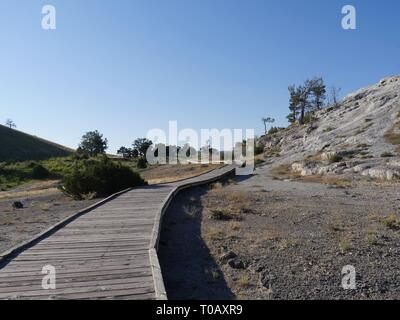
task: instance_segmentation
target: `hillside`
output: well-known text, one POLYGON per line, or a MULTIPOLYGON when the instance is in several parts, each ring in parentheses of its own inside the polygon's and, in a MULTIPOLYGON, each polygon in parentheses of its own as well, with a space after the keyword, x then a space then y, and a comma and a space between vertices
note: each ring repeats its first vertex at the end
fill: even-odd
POLYGON ((261 137, 258 143, 265 147, 265 153, 276 166, 287 166, 289 170, 302 176, 316 176, 343 175, 352 179, 364 177, 387 180, 395 180, 400 179, 400 76, 383 79, 378 83, 349 95, 336 107, 331 106, 316 113, 312 122, 303 126, 293 125, 275 134, 261 137))
POLYGON ((57 144, 19 131, 0 125, 0 162, 10 161, 40 160, 47 159, 53 157, 60 157, 67 156, 74 152, 73 150, 57 144))

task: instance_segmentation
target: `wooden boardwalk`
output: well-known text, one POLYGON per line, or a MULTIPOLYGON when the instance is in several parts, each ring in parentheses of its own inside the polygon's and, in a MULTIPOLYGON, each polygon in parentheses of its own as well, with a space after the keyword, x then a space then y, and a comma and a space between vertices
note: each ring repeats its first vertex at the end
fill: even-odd
POLYGON ((174 183, 136 188, 118 195, 92 209, 77 214, 21 246, 15 248, 4 254, 0 260, 0 299, 167 299, 157 256, 157 250, 162 216, 174 195, 182 189, 217 180, 233 172, 233 166, 226 166, 197 177, 174 183), (42 274, 42 268, 47 265, 54 266, 56 273, 56 289, 42 289, 42 281, 46 274, 42 274))

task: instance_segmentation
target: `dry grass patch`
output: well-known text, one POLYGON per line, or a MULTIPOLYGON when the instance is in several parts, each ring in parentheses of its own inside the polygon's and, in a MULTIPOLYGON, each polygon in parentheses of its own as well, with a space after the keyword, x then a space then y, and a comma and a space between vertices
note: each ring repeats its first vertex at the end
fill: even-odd
POLYGON ((384 135, 386 136, 384 136, 387 142, 392 144, 395 145, 400 145, 400 132, 399 134, 400 128, 400 122, 398 122, 384 135))
POLYGON ((271 169, 271 173, 274 178, 279 179, 295 179, 301 177, 300 173, 296 172, 293 171, 291 165, 281 165, 274 167, 271 169))
POLYGON ((270 148, 266 150, 264 154, 266 158, 267 157, 279 157, 282 151, 280 147, 279 146, 275 146, 275 147, 270 148))
POLYGON ((229 223, 229 229, 232 231, 236 231, 236 232, 241 230, 242 224, 240 222, 236 221, 233 221, 229 223))
POLYGON ((281 240, 286 238, 286 233, 285 235, 282 231, 275 229, 270 229, 272 230, 267 230, 262 234, 248 234, 246 238, 248 242, 262 247, 266 245, 267 243, 271 242, 275 242, 279 243, 281 240))
POLYGON ((271 172, 274 178, 281 180, 287 179, 296 180, 313 183, 319 183, 341 187, 350 187, 354 184, 352 181, 345 177, 337 175, 319 175, 303 176, 298 172, 293 172, 290 165, 281 165, 272 169, 271 172))
POLYGON ((248 194, 244 192, 238 191, 231 191, 223 194, 224 199, 230 202, 237 202, 246 203, 250 201, 250 198, 248 194))
POLYGON ((250 276, 248 274, 244 274, 238 279, 236 283, 239 288, 244 289, 249 287, 250 283, 250 276))
POLYGON ((389 143, 393 145, 400 145, 400 122, 397 122, 385 135, 385 140, 389 143))
POLYGON ((242 218, 239 214, 234 212, 229 208, 217 208, 213 209, 209 209, 209 212, 208 217, 213 220, 220 220, 225 221, 234 220, 238 221, 242 220, 242 218))
POLYGON ((224 231, 219 228, 213 227, 211 227, 206 230, 204 234, 204 238, 209 241, 213 241, 222 240, 224 239, 226 235, 224 231))
POLYGON ((350 187, 353 185, 352 181, 346 178, 341 176, 327 175, 317 175, 313 176, 306 176, 301 178, 302 181, 316 183, 320 183, 333 186, 342 187, 350 187))
POLYGON ((153 168, 146 170, 141 171, 140 174, 149 184, 154 184, 169 183, 186 179, 194 177, 208 172, 215 169, 219 168, 223 166, 222 164, 179 164, 175 165, 170 164, 166 165, 163 165, 153 168))
POLYGON ((381 221, 384 226, 389 229, 395 229, 399 228, 399 221, 396 214, 394 213, 383 218, 381 221))
POLYGON ((280 251, 285 250, 291 247, 296 247, 298 242, 295 239, 291 238, 284 238, 280 240, 278 244, 278 248, 280 251))
POLYGON ((339 248, 340 248, 342 252, 344 252, 348 251, 352 249, 352 239, 348 236, 344 236, 340 239, 339 244, 339 248))
POLYGON ((254 197, 247 192, 243 191, 230 190, 226 190, 219 184, 215 184, 209 193, 211 197, 204 201, 204 205, 211 213, 210 217, 217 220, 227 220, 238 219, 240 216, 240 214, 244 214, 255 213, 256 209, 254 206, 254 197))
POLYGON ((375 246, 379 245, 378 239, 376 234, 369 234, 366 239, 367 243, 371 246, 375 246))
POLYGON ((40 205, 39 206, 42 211, 49 211, 52 205, 49 203, 40 203, 40 205))
POLYGON ((328 229, 331 231, 336 232, 340 232, 344 230, 344 225, 343 220, 339 217, 336 218, 328 224, 328 229))
POLYGON ((368 219, 371 221, 375 221, 373 222, 380 221, 381 217, 378 214, 374 213, 370 213, 369 215, 368 213, 368 219))
POLYGON ((0 200, 14 199, 19 198, 26 198, 45 195, 50 195, 60 193, 60 191, 56 188, 50 188, 46 189, 37 190, 17 191, 12 191, 0 192, 0 200))
POLYGON ((214 182, 211 186, 212 191, 213 190, 218 190, 216 191, 223 189, 223 184, 220 182, 216 182, 215 184, 214 182))

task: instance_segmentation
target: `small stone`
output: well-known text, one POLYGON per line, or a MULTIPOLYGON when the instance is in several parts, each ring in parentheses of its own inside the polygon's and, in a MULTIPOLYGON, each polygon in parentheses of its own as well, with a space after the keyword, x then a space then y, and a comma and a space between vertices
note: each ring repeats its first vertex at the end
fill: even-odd
POLYGON ((241 260, 236 258, 234 259, 230 259, 228 262, 229 266, 234 269, 244 269, 246 268, 245 263, 241 260))
POLYGON ((219 258, 221 262, 225 262, 229 260, 233 259, 237 257, 236 253, 232 252, 234 251, 230 251, 225 253, 224 253, 219 257, 221 258, 219 258))
POLYGON ((262 272, 265 268, 263 265, 258 265, 254 267, 254 272, 258 273, 262 272))
POLYGON ((24 204, 23 206, 22 202, 18 201, 17 201, 13 202, 13 203, 12 207, 16 209, 20 209, 24 208, 24 204))
POLYGON ((276 278, 271 274, 266 271, 260 274, 260 283, 263 287, 268 288, 270 288, 273 280, 276 278))

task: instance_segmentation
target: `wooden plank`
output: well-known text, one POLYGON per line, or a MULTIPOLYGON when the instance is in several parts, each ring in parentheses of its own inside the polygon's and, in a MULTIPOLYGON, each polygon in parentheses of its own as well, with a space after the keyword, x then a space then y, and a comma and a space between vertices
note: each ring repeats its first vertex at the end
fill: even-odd
MULTIPOLYGON (((154 289, 150 286, 147 285, 143 287, 137 287, 133 284, 124 285, 118 284, 116 285, 109 285, 107 290, 100 289, 103 287, 74 288, 72 289, 51 290, 40 292, 42 291, 25 291, 13 293, 11 294, 14 299, 20 299, 31 298, 38 299, 42 298, 47 299, 56 299, 54 298, 63 299, 76 299, 87 298, 110 297, 115 297, 127 295, 138 294, 146 294, 153 293, 154 289)), ((11 293, 1 294, 0 292, 0 299, 5 299, 9 297, 11 293)))
POLYGON ((227 167, 175 183, 141 187, 116 194, 99 203, 72 216, 31 240, 7 252, 0 260, 0 299, 163 299, 167 298, 156 251, 157 247, 162 215, 175 195, 186 188, 216 180, 232 172, 232 168, 227 167), (41 289, 41 282, 44 276, 41 271, 45 264, 52 264, 56 269, 57 289, 48 291, 41 289))
MULTIPOLYGON (((56 271, 56 274, 61 274, 67 272, 87 272, 97 270, 95 271, 114 270, 116 269, 121 270, 129 269, 131 270, 139 268, 151 266, 149 259, 144 259, 148 257, 143 257, 142 259, 138 259, 132 260, 127 263, 114 263, 110 264, 88 265, 82 265, 66 264, 62 266, 58 265, 53 265, 56 271)), ((36 275, 42 271, 43 266, 38 265, 34 267, 23 266, 16 268, 9 268, 4 270, 0 275, 0 281, 3 281, 5 278, 13 276, 23 276, 36 275)))
MULTIPOLYGON (((92 281, 97 281, 101 283, 108 280, 118 281, 121 279, 125 279, 136 278, 140 280, 149 277, 153 277, 152 272, 146 272, 138 273, 133 271, 129 273, 111 274, 105 274, 89 275, 85 277, 81 277, 74 275, 74 277, 69 276, 62 278, 58 278, 57 282, 64 283, 62 282, 68 283, 72 283, 92 281)), ((5 288, 20 286, 33 286, 41 284, 42 279, 35 278, 37 279, 30 278, 32 279, 14 279, 10 282, 4 282, 0 283, 0 292, 5 288)))
POLYGON ((23 255, 18 257, 13 260, 16 261, 44 261, 42 262, 51 261, 54 257, 54 259, 73 260, 77 260, 93 258, 102 258, 104 259, 112 257, 114 258, 119 257, 125 257, 129 256, 143 254, 141 255, 148 254, 148 249, 142 249, 131 252, 120 252, 112 253, 114 252, 109 252, 102 254, 103 253, 87 254, 63 255, 44 256, 32 255, 23 255))
MULTIPOLYGON (((116 278, 105 280, 97 280, 87 281, 86 282, 84 278, 83 281, 71 282, 67 279, 58 279, 56 286, 57 289, 72 288, 86 287, 95 286, 104 286, 116 284, 135 284, 140 285, 153 283, 153 276, 143 277, 136 278, 129 278, 131 277, 123 278, 116 278)), ((33 291, 44 291, 44 290, 39 282, 29 284, 21 284, 18 286, 9 286, 1 288, 1 293, 5 293, 18 292, 25 288, 25 289, 33 291)))

